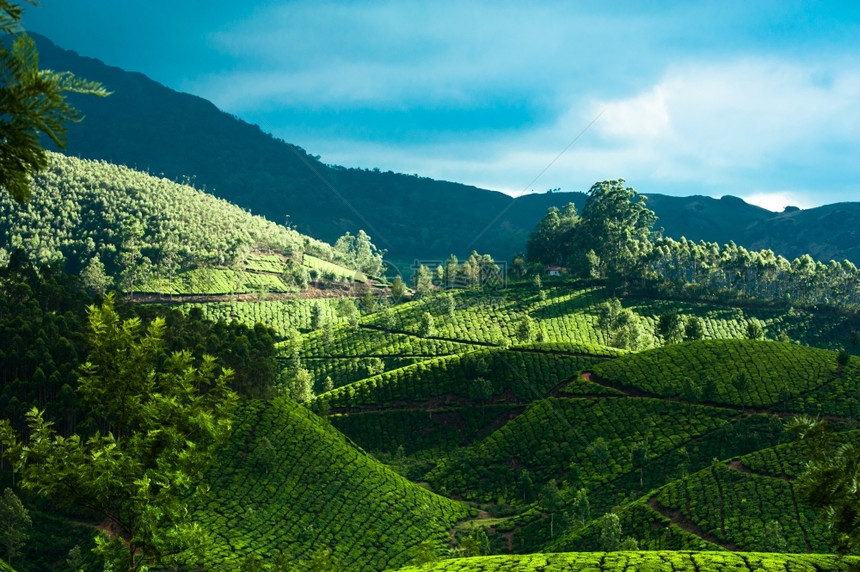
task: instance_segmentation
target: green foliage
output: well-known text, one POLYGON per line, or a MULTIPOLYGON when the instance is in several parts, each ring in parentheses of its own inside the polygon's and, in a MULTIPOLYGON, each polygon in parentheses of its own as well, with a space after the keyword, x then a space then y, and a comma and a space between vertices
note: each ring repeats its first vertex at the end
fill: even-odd
POLYGON ((279 550, 285 552, 294 564, 304 560, 303 570, 319 549, 329 549, 333 559, 343 562, 352 570, 383 570, 407 564, 420 544, 429 538, 438 551, 448 544, 448 528, 470 513, 464 505, 436 495, 405 480, 347 441, 340 433, 304 408, 287 399, 278 399, 269 402, 253 401, 243 403, 237 415, 237 424, 231 439, 207 473, 210 494, 197 503, 193 515, 211 535, 213 541, 202 563, 210 570, 233 570, 252 552, 259 554, 265 562, 272 562, 279 550), (266 447, 263 436, 275 447, 266 447))
POLYGON ((65 99, 67 94, 85 94, 103 97, 109 95, 101 84, 75 77, 72 73, 39 69, 39 60, 35 42, 20 30, 22 9, 8 0, 1 0, 0 5, 0 33, 3 37, 0 43, 0 64, 3 80, 0 90, 0 108, 4 114, 0 125, 0 184, 18 204, 26 202, 31 197, 30 178, 48 167, 48 156, 39 137, 44 134, 60 148, 65 146, 66 123, 80 121, 83 115, 65 99))
POLYGON ((516 338, 521 343, 527 343, 533 340, 535 333, 537 327, 534 320, 529 316, 525 314, 520 320, 517 325, 516 332, 516 338))
POLYGON ((624 282, 641 274, 646 260, 653 248, 654 235, 652 228, 658 217, 645 205, 646 197, 640 195, 631 187, 625 187, 623 179, 595 183, 588 192, 588 196, 580 218, 572 202, 561 212, 555 207, 550 207, 546 215, 537 225, 529 237, 527 245, 527 257, 530 262, 551 265, 564 265, 581 269, 582 277, 593 278, 609 276, 615 281, 624 282))
POLYGON ((29 538, 29 532, 32 522, 29 513, 13 490, 7 487, 0 499, 0 541, 5 549, 7 562, 11 565, 18 554, 22 546, 29 538))
POLYGON ((860 516, 860 494, 856 485, 860 476, 860 446, 855 442, 848 441, 840 443, 838 437, 829 434, 825 423, 808 417, 798 417, 793 419, 790 427, 807 443, 807 455, 811 457, 798 481, 798 490, 812 506, 822 509, 821 516, 833 534, 833 542, 840 553, 852 553, 860 546, 860 529, 856 526, 860 516), (838 443, 838 447, 828 446, 838 443))
POLYGON ((417 331, 417 335, 424 337, 431 337, 435 335, 434 318, 429 312, 425 312, 422 316, 417 331))
POLYGON ((334 250, 342 254, 345 259, 353 260, 354 269, 369 275, 376 276, 381 274, 383 263, 382 259, 384 252, 379 251, 372 243, 370 238, 363 230, 359 230, 355 237, 348 232, 339 238, 334 245, 334 250))
POLYGON ((429 269, 424 265, 420 265, 416 270, 413 278, 413 282, 412 286, 415 293, 419 297, 427 295, 431 291, 432 285, 432 276, 429 269))
POLYGON ((756 319, 752 319, 747 323, 746 332, 746 338, 753 340, 760 340, 764 338, 764 330, 760 322, 756 319))
POLYGON ((429 458, 435 460, 460 447, 472 444, 495 420, 516 415, 519 406, 508 404, 492 404, 481 407, 448 407, 431 411, 424 409, 398 409, 331 414, 328 419, 332 425, 364 449, 389 462, 388 457, 402 448, 403 453, 421 459, 429 458))
POLYGON ((613 298, 598 306, 598 327, 604 331, 609 342, 614 347, 636 351, 644 349, 651 345, 651 340, 642 323, 641 319, 630 309, 622 308, 620 300, 613 298))
POLYGON ((827 547, 826 529, 815 521, 815 512, 807 505, 795 504, 790 484, 783 479, 734 470, 721 463, 696 473, 685 479, 662 488, 656 496, 658 503, 670 511, 678 510, 683 516, 720 541, 747 550, 771 550, 775 539, 767 531, 768 523, 779 519, 783 538, 791 552, 826 551, 827 547))
MULTIPOLYGON (((573 233, 581 221, 572 202, 561 211, 555 206, 549 208, 544 218, 539 221, 535 228, 531 233, 526 244, 526 257, 531 262, 540 262, 547 265, 564 265, 570 256, 570 251, 573 246, 570 242, 573 238, 573 233)), ((541 289, 539 274, 535 274, 536 288, 541 289)))
POLYGON ((80 370, 79 395, 101 428, 85 439, 77 435, 67 438, 60 436, 37 408, 27 414, 29 438, 22 443, 8 421, 0 422, 0 437, 6 447, 5 453, 21 474, 23 489, 94 509, 110 519, 117 531, 100 541, 98 550, 108 563, 134 571, 150 563, 177 563, 185 561, 201 549, 205 537, 197 525, 188 519, 186 508, 189 496, 202 491, 196 479, 229 432, 234 395, 227 386, 230 371, 218 373, 214 359, 208 356, 196 367, 189 352, 178 352, 168 356, 164 353, 164 320, 155 319, 144 334, 137 318, 121 322, 109 296, 100 308, 90 307, 90 356, 80 370))
POLYGON ((76 273, 89 266, 97 256, 107 276, 119 279, 126 290, 182 294, 195 293, 230 294, 238 292, 289 292, 307 286, 308 268, 331 280, 365 280, 364 275, 345 267, 356 263, 347 255, 325 244, 251 214, 235 206, 190 187, 103 162, 87 162, 49 152, 47 169, 33 179, 33 197, 27 205, 18 205, 7 195, 0 195, 0 247, 9 252, 21 247, 36 264, 62 263, 67 271, 76 273))
POLYGON ((681 341, 685 336, 685 329, 682 320, 676 311, 671 311, 661 315, 658 321, 657 332, 666 344, 676 343, 681 341))
POLYGON ((385 372, 367 379, 337 388, 331 392, 320 396, 313 403, 314 410, 323 401, 331 408, 350 408, 372 405, 380 405, 399 400, 418 401, 440 396, 457 396, 481 402, 489 401, 484 389, 479 396, 474 389, 475 381, 482 377, 492 382, 492 396, 497 396, 509 390, 518 401, 527 402, 539 398, 562 381, 576 374, 593 361, 593 358, 504 350, 492 350, 484 349, 461 355, 447 356, 424 361, 399 369, 385 372), (488 370, 484 374, 480 371, 482 362, 488 370))
POLYGON ((647 442, 651 456, 659 457, 673 451, 678 444, 712 431, 729 419, 731 412, 693 405, 688 422, 679 425, 678 417, 688 413, 685 405, 665 401, 646 399, 565 399, 547 398, 530 404, 523 413, 468 449, 461 457, 441 463, 425 477, 435 488, 476 500, 493 501, 503 498, 512 501, 522 496, 517 486, 519 471, 514 472, 511 467, 514 461, 519 469, 526 468, 537 482, 546 482, 551 478, 572 480, 572 467, 578 467, 579 487, 593 488, 626 474, 633 475, 638 486, 639 475, 632 463, 632 451, 638 441, 647 442))
POLYGON ((590 552, 535 554, 509 556, 492 556, 476 558, 444 560, 423 568, 413 566, 402 568, 397 572, 417 572, 422 569, 431 572, 514 572, 539 569, 543 572, 567 572, 573 570, 593 572, 639 571, 646 572, 669 570, 680 571, 727 572, 781 571, 788 570, 795 572, 848 572, 856 567, 860 561, 857 557, 841 558, 832 555, 810 554, 780 554, 738 553, 709 551, 701 552, 677 552, 663 550, 651 552, 618 552, 614 553, 590 552))
POLYGON ((403 298, 406 292, 406 287, 400 275, 396 275, 392 281, 390 288, 391 298, 396 302, 400 302, 403 298))
POLYGON ((601 519, 601 530, 600 539, 602 550, 606 552, 613 552, 620 549, 622 540, 622 529, 620 520, 618 515, 614 513, 607 513, 601 519))
POLYGON ((694 341, 703 339, 705 335, 704 328, 701 318, 694 316, 688 316, 684 328, 684 341, 694 341))
POLYGON ((586 259, 586 251, 594 252, 589 261, 589 266, 597 264, 590 272, 624 282, 642 273, 644 261, 652 251, 654 235, 652 228, 658 217, 646 205, 646 197, 640 195, 631 187, 625 187, 623 179, 595 183, 588 192, 588 198, 582 211, 582 222, 575 243, 578 249, 571 253, 574 259, 586 259))
POLYGON ((252 329, 258 323, 273 329, 280 340, 288 339, 293 329, 304 331, 321 328, 327 324, 337 324, 341 322, 336 310, 336 299, 319 299, 313 300, 291 299, 289 300, 242 301, 231 301, 203 303, 186 303, 179 306, 186 314, 196 309, 208 320, 240 323, 252 329))
MULTIPOLYGON (((667 238, 656 241, 654 252, 649 261, 649 270, 659 281, 659 291, 690 299, 715 299, 727 302, 748 300, 777 301, 803 306, 825 305, 856 309, 860 299, 860 271, 850 260, 839 262, 832 260, 827 264, 817 262, 807 253, 791 261, 769 250, 751 251, 730 241, 721 247, 718 243, 695 242, 683 238, 679 241, 667 238)), ((758 334, 758 330, 751 330, 751 334, 758 334)))
POLYGON ((595 365, 593 371, 602 378, 660 396, 676 396, 681 394, 686 380, 713 380, 716 387, 710 401, 741 406, 768 407, 781 403, 789 407, 788 399, 821 386, 834 377, 835 364, 834 353, 826 350, 773 342, 746 340, 707 340, 678 344, 618 358, 595 365))
POLYGON ((788 546, 783 534, 782 529, 778 520, 772 520, 765 525, 764 530, 764 534, 763 547, 765 552, 787 552, 788 546))

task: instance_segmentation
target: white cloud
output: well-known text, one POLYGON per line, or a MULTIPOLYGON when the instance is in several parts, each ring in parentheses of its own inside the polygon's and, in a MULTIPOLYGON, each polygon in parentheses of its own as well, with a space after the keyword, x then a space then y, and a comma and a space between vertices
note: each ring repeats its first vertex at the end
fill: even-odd
POLYGON ((848 198, 860 176, 860 72, 855 55, 810 53, 804 55, 726 48, 735 23, 731 11, 706 10, 695 20, 671 10, 654 17, 626 12, 623 17, 591 7, 543 4, 535 8, 510 3, 492 7, 478 3, 425 4, 383 1, 358 4, 293 3, 261 9, 254 17, 211 36, 211 42, 239 63, 235 69, 193 79, 184 87, 235 113, 257 113, 278 124, 277 113, 330 112, 343 131, 327 126, 314 131, 313 118, 294 120, 301 137, 286 129, 278 134, 332 163, 387 169, 503 190, 512 194, 555 187, 585 190, 596 180, 623 177, 640 191, 761 197, 779 211, 787 204, 811 206, 826 195, 803 201, 804 193, 841 192, 848 198), (535 116, 490 126, 426 125, 416 121, 410 141, 398 140, 398 130, 374 124, 351 112, 394 110, 403 114, 440 108, 465 110, 494 102, 522 102, 535 116), (697 44, 696 38, 721 38, 721 51, 697 44), (555 159, 596 116, 601 116, 559 159, 555 159), (681 30, 697 30, 684 40, 681 30))
POLYGON ((808 193, 788 191, 777 191, 775 192, 756 192, 748 195, 740 196, 744 201, 750 204, 758 206, 774 212, 782 212, 786 206, 794 206, 803 209, 811 208, 817 205, 809 199, 808 193))

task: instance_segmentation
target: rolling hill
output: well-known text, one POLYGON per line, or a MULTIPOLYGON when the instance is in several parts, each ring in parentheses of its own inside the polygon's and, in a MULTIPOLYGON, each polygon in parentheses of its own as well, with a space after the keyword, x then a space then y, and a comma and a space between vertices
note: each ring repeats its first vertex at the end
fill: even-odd
POLYGON ((367 281, 350 256, 320 241, 254 215, 238 207, 192 187, 105 162, 86 161, 51 152, 49 169, 35 177, 31 202, 19 206, 5 192, 0 197, 0 262, 19 248, 37 265, 56 264, 75 275, 96 264, 108 278, 102 288, 112 282, 126 292, 177 294, 229 294, 269 292, 295 292, 308 287, 310 280, 329 283, 367 281))
MULTIPOLYGON (((191 511, 211 540, 202 567, 214 570, 388 570, 415 565, 438 570, 620 569, 735 570, 842 570, 858 562, 829 555, 830 534, 793 487, 805 458, 784 425, 797 412, 826 418, 844 439, 855 439, 860 415, 860 359, 856 355, 860 317, 842 307, 804 306, 795 299, 764 302, 721 297, 682 300, 644 289, 616 300, 639 333, 634 343, 618 337, 604 315, 616 292, 602 280, 512 278, 507 287, 428 292, 408 300, 371 286, 353 255, 171 179, 187 175, 197 186, 217 186, 186 170, 188 156, 207 168, 212 181, 240 189, 235 196, 282 218, 287 210, 321 235, 355 228, 357 214, 339 204, 319 205, 306 191, 326 191, 315 170, 359 201, 381 201, 388 236, 408 236, 397 248, 432 257, 491 219, 487 205, 512 208, 483 238, 501 247, 522 240, 531 224, 514 225, 518 216, 540 217, 548 202, 582 196, 554 193, 517 199, 417 177, 334 168, 223 113, 199 99, 167 90, 148 80, 44 46, 44 51, 91 67, 74 71, 106 82, 116 93, 96 125, 114 119, 138 98, 147 99, 139 114, 116 123, 111 149, 151 171, 174 169, 161 178, 112 164, 52 154, 50 170, 36 177, 34 200, 24 207, 0 200, 0 266, 4 265, 0 379, 7 415, 20 418, 31 405, 44 407, 66 433, 87 425, 75 404, 77 365, 87 349, 82 328, 85 294, 80 285, 48 264, 86 273, 98 261, 112 281, 137 301, 173 303, 178 309, 134 306, 144 315, 168 314, 170 331, 196 352, 213 350, 260 386, 244 393, 231 439, 205 473, 208 493, 191 511), (661 317, 673 312, 702 326, 693 340, 667 344, 657 332, 661 317), (644 551, 619 551, 605 539, 604 525, 617 516, 625 546, 644 551), (296 403, 289 395, 301 378, 310 385, 296 403), (173 131, 158 130, 168 100, 173 131), (473 202, 471 215, 459 217, 451 201, 464 208, 473 202), (422 211, 425 191, 439 201, 422 211), (44 267, 34 271, 15 248, 44 267), (168 149, 172 163, 158 163, 168 149)), ((851 215, 852 204, 772 215, 731 198, 657 198, 652 203, 682 221, 680 229, 753 239, 757 228, 769 223, 785 249, 791 234, 818 233, 851 215), (812 210, 819 216, 815 229, 802 227, 812 210)), ((44 555, 52 527, 93 534, 98 522, 59 511, 47 525, 43 508, 25 570, 55 568, 63 553, 44 555)), ((98 131, 77 133, 97 153, 98 131)), ((10 485, 17 474, 0 464, 0 472, 10 485)), ((851 243, 851 229, 831 236, 851 243)))
POLYGON ((213 489, 204 506, 198 507, 197 519, 213 537, 213 544, 207 551, 207 570, 236 570, 249 555, 255 555, 270 563, 280 551, 289 562, 309 562, 316 551, 329 549, 334 560, 351 570, 383 570, 409 563, 421 542, 429 540, 441 551, 448 541, 448 531, 456 522, 469 517, 470 509, 462 504, 436 495, 404 479, 353 445, 323 420, 288 399, 269 402, 248 402, 243 406, 232 440, 209 471, 207 481, 213 489))

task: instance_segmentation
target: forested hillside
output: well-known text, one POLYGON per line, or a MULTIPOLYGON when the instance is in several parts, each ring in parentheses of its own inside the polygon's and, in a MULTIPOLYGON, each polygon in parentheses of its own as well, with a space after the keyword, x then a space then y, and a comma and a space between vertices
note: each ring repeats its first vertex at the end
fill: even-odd
POLYGON ((0 198, 0 260, 6 260, 13 251, 20 248, 37 265, 57 265, 72 273, 81 274, 98 291, 113 283, 126 292, 201 293, 221 294, 264 291, 289 292, 307 288, 309 280, 325 278, 328 282, 366 280, 364 272, 380 273, 381 256, 363 233, 343 237, 334 247, 249 213, 237 207, 191 187, 104 162, 86 161, 51 153, 49 169, 35 178, 32 200, 21 206, 4 193, 0 198))
MULTIPOLYGON (((170 90, 138 73, 127 72, 65 50, 36 34, 43 67, 66 70, 101 82, 114 94, 103 100, 71 98, 86 114, 86 122, 69 127, 69 154, 106 160, 179 181, 191 180, 196 186, 280 224, 287 218, 303 233, 331 243, 345 233, 365 229, 380 247, 388 250, 388 258, 406 268, 414 259, 441 260, 449 254, 466 255, 473 249, 491 254, 495 259, 511 261, 516 253, 524 251, 528 235, 547 208, 574 202, 581 209, 587 196, 581 192, 528 193, 514 200, 504 194, 455 183, 372 169, 348 169, 328 164, 295 144, 288 143, 223 112, 204 99, 170 90)), ((722 245, 731 241, 750 249, 769 249, 789 259, 808 254, 823 262, 848 259, 860 265, 857 248, 860 206, 853 203, 775 214, 728 195, 719 200, 700 196, 682 198, 651 194, 651 203, 668 238, 712 241, 722 245), (833 232, 833 221, 838 222, 839 232, 833 232)), ((726 189, 726 195, 742 193, 742 189, 726 189)), ((290 134, 274 134, 288 139, 290 134)))
MULTIPOLYGON (((51 153, 39 164, 38 125, 0 144, 0 406, 0 570, 317 572, 587 570, 846 571, 860 568, 860 271, 850 260, 822 263, 803 251, 791 260, 771 250, 750 250, 723 236, 753 240, 756 226, 766 224, 789 253, 787 234, 821 235, 798 227, 805 215, 793 209, 774 217, 731 198, 656 199, 712 242, 666 237, 648 200, 620 179, 596 182, 576 205, 563 193, 519 199, 417 177, 332 167, 221 112, 206 102, 162 88, 143 78, 65 53, 42 40, 47 60, 103 81, 114 93, 88 130, 72 133, 90 153, 104 153, 105 138, 116 157, 162 173, 158 177, 124 166, 51 153), (193 187, 224 185, 244 207, 292 221, 334 242, 328 245, 193 187), (356 219, 382 244, 412 259, 411 275, 387 278, 383 255, 356 219), (477 250, 479 243, 506 250, 520 241, 525 251, 508 266, 477 250), (346 189, 355 210, 342 201, 316 203, 327 187, 346 189), (544 212, 527 225, 525 213, 539 206, 544 212), (108 138, 103 125, 121 116, 108 138)), ((40 73, 25 35, 11 51, 0 48, 10 78, 46 88, 39 102, 51 107, 50 82, 67 76, 40 73)), ((835 239, 808 252, 856 252, 855 231, 833 223, 853 210, 853 205, 819 208, 835 239)), ((5 130, 32 112, 14 86, 2 84, 5 130)), ((20 9, 0 0, 0 30, 16 36, 20 9)))

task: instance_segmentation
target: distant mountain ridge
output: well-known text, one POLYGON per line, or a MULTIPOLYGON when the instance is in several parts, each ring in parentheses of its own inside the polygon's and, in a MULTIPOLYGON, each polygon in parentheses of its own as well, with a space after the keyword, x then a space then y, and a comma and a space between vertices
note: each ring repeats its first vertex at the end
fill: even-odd
MULTIPOLYGON (((414 260, 439 260, 451 253, 464 256, 474 249, 506 261, 523 250, 529 233, 550 206, 562 206, 572 201, 582 208, 586 195, 580 191, 534 194, 513 198, 499 192, 451 182, 376 170, 349 169, 325 164, 301 148, 278 139, 216 107, 203 98, 171 90, 139 73, 129 72, 57 47, 49 39, 34 33, 43 67, 71 72, 101 82, 114 93, 107 99, 72 98, 87 117, 82 124, 70 126, 68 154, 123 164, 177 180, 184 180, 278 223, 287 220, 304 233, 331 243, 346 231, 366 230, 380 247, 388 250, 388 259, 404 264, 414 260)), ((649 206, 655 211, 666 236, 725 243, 731 240, 750 249, 770 249, 790 259, 807 253, 820 260, 848 259, 860 265, 860 203, 843 203, 794 212, 774 213, 729 196, 718 199, 703 196, 677 197, 649 193, 649 206)))

